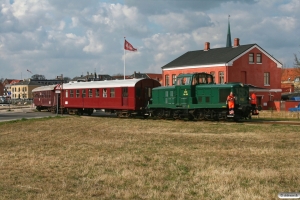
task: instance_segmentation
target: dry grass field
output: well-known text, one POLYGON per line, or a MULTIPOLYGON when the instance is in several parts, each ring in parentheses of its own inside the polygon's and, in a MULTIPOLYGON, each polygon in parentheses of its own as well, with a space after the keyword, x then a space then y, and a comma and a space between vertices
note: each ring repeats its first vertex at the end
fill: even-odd
POLYGON ((299 126, 283 125, 210 122, 193 122, 161 120, 120 119, 112 118, 90 117, 57 117, 41 119, 28 120, 0 123, 0 199, 177 199, 277 199, 278 192, 299 192, 300 178, 300 143, 299 126))

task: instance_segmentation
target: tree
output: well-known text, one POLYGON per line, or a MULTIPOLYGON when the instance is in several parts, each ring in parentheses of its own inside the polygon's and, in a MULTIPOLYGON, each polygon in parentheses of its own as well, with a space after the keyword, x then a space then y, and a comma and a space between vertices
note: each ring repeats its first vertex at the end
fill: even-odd
POLYGON ((35 74, 31 76, 31 79, 38 80, 45 80, 46 79, 44 75, 35 74))
POLYGON ((68 83, 71 79, 72 78, 66 77, 63 78, 65 83, 68 83))
POLYGON ((300 68, 300 62, 296 54, 294 54, 295 58, 295 61, 294 66, 298 68, 300 68))
POLYGON ((294 62, 294 67, 299 75, 300 75, 300 61, 297 56, 298 55, 294 54, 295 57, 294 62))

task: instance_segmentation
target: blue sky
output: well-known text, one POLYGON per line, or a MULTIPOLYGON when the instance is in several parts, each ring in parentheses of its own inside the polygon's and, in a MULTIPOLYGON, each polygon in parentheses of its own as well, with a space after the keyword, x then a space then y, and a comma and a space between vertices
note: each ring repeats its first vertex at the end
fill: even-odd
POLYGON ((8 78, 23 79, 31 76, 27 69, 34 74, 41 74, 50 79, 62 74, 71 78, 89 73, 106 74, 112 75, 123 74, 124 60, 124 36, 139 51, 135 52, 126 52, 126 74, 131 74, 135 71, 147 73, 161 73, 161 67, 188 51, 203 50, 205 42, 210 42, 212 48, 224 47, 226 43, 228 16, 230 14, 231 33, 232 39, 240 38, 240 45, 256 43, 279 61, 286 67, 293 67, 295 53, 300 57, 300 0, 150 0, 90 0, 86 1, 78 0, 67 1, 57 0, 0 0, 1 4, 0 11, 0 78, 8 78))

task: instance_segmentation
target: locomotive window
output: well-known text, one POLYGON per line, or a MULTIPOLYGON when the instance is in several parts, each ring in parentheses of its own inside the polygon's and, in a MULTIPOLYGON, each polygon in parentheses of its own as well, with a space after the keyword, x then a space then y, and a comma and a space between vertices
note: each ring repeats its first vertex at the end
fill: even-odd
POLYGON ((74 97, 73 90, 70 90, 70 98, 73 98, 74 97))
POLYGON ((115 90, 116 89, 112 88, 110 90, 110 97, 115 97, 115 90))
POLYGON ((165 97, 168 97, 168 91, 165 91, 165 97))
POLYGON ((170 97, 173 97, 173 91, 170 91, 170 97))
POLYGON ((79 98, 80 97, 80 93, 79 90, 76 90, 76 98, 79 98))
POLYGON ((206 97, 205 99, 206 103, 209 103, 210 101, 210 97, 206 97))
POLYGON ((107 89, 105 87, 103 90, 103 97, 106 98, 107 96, 107 89))
POLYGON ((96 89, 96 97, 99 97, 100 95, 99 89, 96 89))
POLYGON ((84 88, 82 91, 82 97, 85 98, 86 96, 86 90, 84 88))
POLYGON ((199 103, 202 102, 202 96, 200 96, 199 95, 198 100, 199 103))
POLYGON ((90 99, 92 96, 93 98, 92 89, 89 89, 89 95, 90 99))
POLYGON ((228 88, 226 89, 220 89, 219 92, 219 102, 226 102, 227 96, 230 94, 231 90, 232 89, 228 88))

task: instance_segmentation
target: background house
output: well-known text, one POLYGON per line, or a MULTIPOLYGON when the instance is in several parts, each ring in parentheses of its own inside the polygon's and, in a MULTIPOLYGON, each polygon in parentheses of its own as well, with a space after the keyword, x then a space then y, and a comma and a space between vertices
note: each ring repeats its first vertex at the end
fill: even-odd
POLYGON ((162 67, 163 85, 174 85, 177 76, 182 73, 186 73, 205 72, 213 75, 217 84, 224 84, 228 82, 239 82, 251 85, 250 92, 256 92, 258 100, 258 104, 262 106, 264 109, 268 109, 268 101, 281 100, 281 72, 282 64, 263 49, 256 44, 240 45, 240 39, 235 37, 233 46, 211 49, 209 42, 206 42, 203 50, 191 51, 188 52, 179 57, 162 67))
POLYGON ((11 85, 11 99, 31 99, 33 98, 32 94, 32 90, 35 88, 44 85, 41 83, 39 83, 35 81, 31 81, 30 79, 26 79, 22 81, 11 85))

